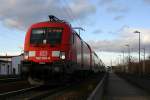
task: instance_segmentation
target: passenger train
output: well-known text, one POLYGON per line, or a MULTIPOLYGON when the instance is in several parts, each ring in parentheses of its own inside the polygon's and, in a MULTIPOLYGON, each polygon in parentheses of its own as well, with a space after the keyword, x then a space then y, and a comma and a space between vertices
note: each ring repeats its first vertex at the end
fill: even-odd
POLYGON ((31 25, 27 31, 25 38, 24 47, 24 58, 21 65, 22 76, 28 79, 31 84, 43 84, 47 81, 58 80, 64 80, 64 78, 74 76, 78 74, 82 73, 82 75, 88 73, 98 73, 104 71, 104 65, 103 63, 92 49, 89 44, 86 43, 78 34, 70 24, 63 20, 61 20, 52 15, 49 16, 49 21, 35 23, 35 24, 31 25))

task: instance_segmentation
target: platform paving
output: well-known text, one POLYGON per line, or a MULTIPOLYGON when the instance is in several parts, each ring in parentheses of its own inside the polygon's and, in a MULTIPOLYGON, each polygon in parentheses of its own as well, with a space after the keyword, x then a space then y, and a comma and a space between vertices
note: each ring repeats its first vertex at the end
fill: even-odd
POLYGON ((106 93, 104 99, 105 100, 150 100, 150 94, 140 88, 137 87, 123 79, 119 77, 115 74, 114 73, 110 73, 109 75, 108 82, 106 89, 106 93))

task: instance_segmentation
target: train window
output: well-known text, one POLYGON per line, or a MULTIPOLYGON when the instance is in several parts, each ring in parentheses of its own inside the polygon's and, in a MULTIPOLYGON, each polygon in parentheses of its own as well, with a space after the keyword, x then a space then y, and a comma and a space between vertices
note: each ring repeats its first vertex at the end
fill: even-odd
POLYGON ((60 44, 61 43, 61 39, 63 30, 62 28, 39 28, 37 29, 32 29, 31 36, 30 40, 31 44, 42 44, 45 39, 46 42, 44 43, 48 43, 53 45, 54 44, 60 44))
POLYGON ((61 42, 63 29, 61 28, 49 28, 48 27, 46 36, 47 42, 48 43, 53 45, 54 44, 60 44, 61 42))
POLYGON ((32 34, 43 34, 44 32, 44 30, 42 29, 33 29, 32 32, 32 34))
POLYGON ((30 42, 34 44, 35 43, 42 43, 43 41, 44 36, 45 34, 45 30, 43 29, 32 29, 31 35, 30 42))

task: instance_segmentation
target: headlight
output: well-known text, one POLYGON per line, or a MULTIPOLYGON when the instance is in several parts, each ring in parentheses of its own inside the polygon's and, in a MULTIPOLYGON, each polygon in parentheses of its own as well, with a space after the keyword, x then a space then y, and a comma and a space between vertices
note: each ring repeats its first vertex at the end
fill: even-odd
POLYGON ((34 57, 35 55, 35 51, 29 51, 29 57, 34 57))
POLYGON ((59 57, 60 55, 60 51, 52 51, 52 57, 59 57))
POLYGON ((65 52, 61 52, 60 54, 60 58, 64 60, 66 57, 65 56, 65 52))

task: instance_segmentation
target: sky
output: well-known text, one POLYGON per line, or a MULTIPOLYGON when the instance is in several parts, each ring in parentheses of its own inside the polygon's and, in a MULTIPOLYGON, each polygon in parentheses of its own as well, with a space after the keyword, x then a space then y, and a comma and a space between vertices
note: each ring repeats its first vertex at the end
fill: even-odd
POLYGON ((131 50, 131 54, 136 61, 138 58, 138 34, 134 34, 134 31, 138 30, 141 34, 141 57, 143 57, 143 52, 142 48, 146 48, 146 55, 148 56, 150 53, 150 29, 149 25, 150 21, 149 17, 150 15, 150 0, 1 0, 0 3, 0 54, 5 56, 6 52, 9 55, 13 55, 21 53, 23 49, 24 39, 26 32, 30 25, 37 22, 44 21, 48 21, 48 15, 54 15, 59 18, 67 21, 72 24, 72 27, 81 27, 85 29, 85 31, 81 32, 81 36, 93 49, 99 56, 106 65, 110 65, 110 61, 111 62, 116 65, 122 57, 122 52, 124 51, 127 57, 128 48, 124 45, 128 44, 131 50))

